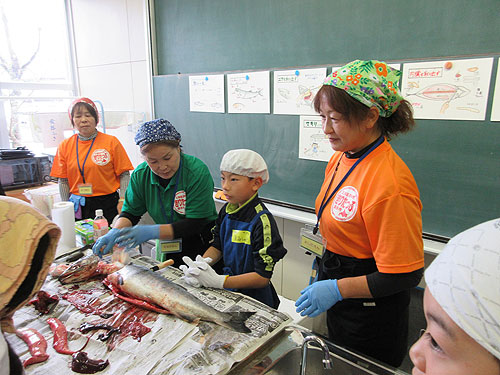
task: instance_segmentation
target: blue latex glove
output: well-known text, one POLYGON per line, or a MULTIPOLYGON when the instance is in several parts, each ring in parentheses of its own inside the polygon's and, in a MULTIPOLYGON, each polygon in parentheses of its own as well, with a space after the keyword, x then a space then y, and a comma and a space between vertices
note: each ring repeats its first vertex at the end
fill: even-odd
POLYGON ((138 225, 131 227, 120 229, 120 232, 116 242, 122 247, 128 248, 132 248, 136 247, 145 242, 151 239, 158 239, 160 236, 160 225, 156 224, 157 225, 138 225))
POLYGON ((104 254, 111 252, 116 242, 116 240, 119 234, 119 229, 111 229, 107 234, 99 238, 93 246, 92 250, 94 254, 100 257, 104 254))
POLYGON ((81 206, 85 206, 86 202, 85 197, 83 196, 79 196, 74 194, 70 194, 69 199, 69 201, 73 203, 74 205, 74 209, 75 213, 77 212, 80 207, 81 206))
POLYGON ((315 282, 301 291, 301 295, 297 300, 295 304, 297 313, 298 311, 301 316, 315 317, 326 311, 338 302, 344 300, 339 290, 336 279, 332 280, 324 280, 315 282))

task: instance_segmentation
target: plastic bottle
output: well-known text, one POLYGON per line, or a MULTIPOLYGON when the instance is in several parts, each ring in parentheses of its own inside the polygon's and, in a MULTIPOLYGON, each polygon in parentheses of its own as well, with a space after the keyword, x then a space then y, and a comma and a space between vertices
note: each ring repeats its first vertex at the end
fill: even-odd
POLYGON ((103 212, 102 209, 97 209, 95 213, 97 215, 96 216, 93 223, 94 235, 94 241, 97 241, 98 238, 107 234, 109 229, 109 225, 107 219, 103 216, 103 212))

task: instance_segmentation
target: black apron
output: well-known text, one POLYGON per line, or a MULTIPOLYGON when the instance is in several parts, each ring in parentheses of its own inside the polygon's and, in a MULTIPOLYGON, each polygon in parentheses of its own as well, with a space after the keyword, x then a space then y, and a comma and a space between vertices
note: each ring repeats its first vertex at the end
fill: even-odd
POLYGON ((103 209, 103 215, 107 220, 109 225, 111 225, 113 220, 118 214, 117 206, 119 201, 119 196, 118 191, 107 195, 87 197, 85 198, 86 202, 85 206, 81 206, 82 208, 82 219, 88 219, 86 218, 94 219, 96 215, 95 211, 98 209, 103 209))
MULTIPOLYGON (((406 290, 393 295, 379 298, 367 298, 345 299, 339 302, 327 311, 327 323, 330 340, 337 344, 354 350, 395 367, 400 366, 406 355, 407 349, 409 314, 410 291, 406 290)), ((335 254, 330 251, 325 251, 324 257, 320 260, 319 280, 336 279, 366 275, 377 271, 375 259, 358 259, 335 254)))
MULTIPOLYGON (((199 225, 204 227, 203 228, 200 233, 187 233, 186 236, 182 237, 182 251, 175 253, 161 253, 156 255, 156 260, 162 262, 168 259, 172 259, 174 262, 174 267, 178 267, 185 262, 181 259, 185 256, 189 256, 194 261, 197 255, 203 255, 205 252, 211 245, 213 241, 213 235, 211 231, 215 224, 215 221, 208 221, 205 223, 199 225)), ((218 262, 211 267, 219 274, 222 274, 223 270, 223 262, 218 262)))

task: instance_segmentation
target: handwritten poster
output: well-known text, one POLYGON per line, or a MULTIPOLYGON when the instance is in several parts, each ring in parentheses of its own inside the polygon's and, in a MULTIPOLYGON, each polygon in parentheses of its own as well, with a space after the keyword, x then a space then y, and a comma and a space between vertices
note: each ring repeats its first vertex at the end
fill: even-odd
POLYGON ((224 90, 224 75, 220 74, 221 75, 211 75, 189 76, 189 85, 190 107, 190 112, 211 112, 224 113, 225 109, 224 90))
POLYGON ((307 115, 315 115, 316 113, 313 107, 313 100, 316 93, 322 85, 326 74, 326 68, 305 69, 301 69, 281 71, 274 71, 274 114, 307 115))
POLYGON ((466 120, 484 120, 485 116, 493 58, 477 59, 436 61, 404 64, 403 68, 402 95, 412 104, 414 111, 414 117, 420 119, 443 119, 466 120))
POLYGON ((300 116, 299 145, 299 159, 305 159, 328 162, 334 152, 327 138, 322 129, 321 116, 300 116))
POLYGON ((37 133, 41 135, 41 139, 44 147, 46 148, 57 147, 64 139, 64 130, 72 127, 67 113, 37 113, 33 115, 33 124, 37 130, 37 133))
POLYGON ((497 71, 496 80, 493 98, 492 108, 491 115, 491 121, 500 121, 500 58, 499 60, 497 68, 497 71))
POLYGON ((269 71, 262 71, 260 72, 253 72, 229 74, 227 76, 228 113, 270 113, 270 80, 269 71))

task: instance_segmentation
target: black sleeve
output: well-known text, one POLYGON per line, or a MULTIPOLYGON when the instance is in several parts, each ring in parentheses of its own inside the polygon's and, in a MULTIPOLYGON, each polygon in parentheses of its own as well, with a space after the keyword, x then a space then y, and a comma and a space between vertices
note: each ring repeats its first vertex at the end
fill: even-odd
MULTIPOLYGON (((179 238, 183 237, 196 235, 205 232, 210 231, 212 226, 212 222, 204 218, 187 218, 173 223, 174 238, 179 238)), ((123 210, 119 216, 120 217, 124 217, 131 221, 132 225, 134 226, 138 224, 141 218, 140 216, 136 216, 129 213, 123 210)))
POLYGON ((122 211, 119 216, 119 217, 123 217, 126 218, 131 221, 132 225, 133 226, 137 225, 141 218, 141 216, 136 216, 129 213, 125 211, 122 211))
POLYGON ((222 251, 222 245, 220 236, 220 232, 221 224, 226 214, 226 207, 228 203, 226 203, 219 211, 219 213, 217 219, 216 219, 214 227, 212 228, 213 240, 212 246, 216 248, 217 250, 222 251))
POLYGON ((210 232, 214 222, 205 218, 186 218, 172 223, 174 234, 174 238, 180 238, 190 236, 195 236, 206 232, 210 232))
POLYGON ((367 275, 367 280, 370 291, 373 297, 376 298, 382 297, 398 293, 398 292, 412 288, 418 285, 423 275, 424 268, 421 268, 412 272, 395 274, 376 272, 367 275))
POLYGON ((254 259, 254 271, 261 276, 267 278, 271 278, 276 263, 286 255, 287 251, 284 247, 278 228, 273 216, 270 214, 262 214, 256 224, 251 234, 252 238, 251 240, 254 259), (264 225, 265 220, 268 220, 269 225, 264 225))

